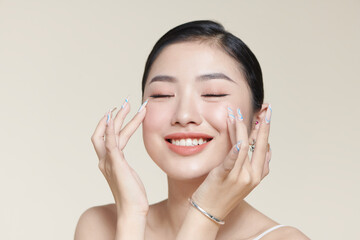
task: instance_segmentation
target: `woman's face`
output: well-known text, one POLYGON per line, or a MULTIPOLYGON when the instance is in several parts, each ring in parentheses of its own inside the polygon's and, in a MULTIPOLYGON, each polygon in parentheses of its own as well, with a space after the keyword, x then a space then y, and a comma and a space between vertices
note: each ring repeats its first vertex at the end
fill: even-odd
POLYGON ((183 42, 170 45, 164 48, 153 64, 149 73, 144 92, 144 99, 149 98, 146 115, 143 124, 143 137, 145 146, 150 156, 161 169, 171 178, 182 180, 201 177, 207 174, 224 160, 232 145, 229 136, 227 125, 227 106, 231 107, 235 113, 238 106, 240 108, 249 130, 251 129, 252 115, 250 92, 247 84, 237 62, 217 46, 198 42, 183 42))

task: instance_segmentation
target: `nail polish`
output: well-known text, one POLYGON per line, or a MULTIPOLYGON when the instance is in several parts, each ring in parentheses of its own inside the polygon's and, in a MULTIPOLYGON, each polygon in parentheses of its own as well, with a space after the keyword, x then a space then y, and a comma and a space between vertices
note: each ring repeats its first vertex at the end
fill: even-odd
POLYGON ((138 111, 138 112, 142 111, 142 109, 147 105, 148 101, 148 98, 140 107, 138 111))
POLYGON ((235 118, 233 110, 229 107, 227 107, 228 112, 228 116, 231 122, 233 123, 235 120, 235 118))
POLYGON ((267 124, 269 124, 271 120, 272 112, 272 108, 270 103, 269 105, 265 116, 265 120, 267 124))
POLYGON ((127 104, 129 100, 128 101, 128 97, 127 96, 124 102, 121 107, 122 110, 127 104))
POLYGON ((244 119, 242 114, 239 107, 238 109, 237 107, 238 120, 242 121, 244 119))
POLYGON ((107 117, 106 124, 107 126, 109 122, 111 117, 112 112, 118 108, 116 107, 115 107, 111 109, 107 112, 107 117))
POLYGON ((235 147, 236 147, 237 152, 239 152, 241 148, 241 146, 242 140, 241 140, 239 141, 238 141, 235 147))
POLYGON ((107 125, 108 125, 110 118, 110 112, 111 114, 110 110, 107 114, 106 126, 107 125))

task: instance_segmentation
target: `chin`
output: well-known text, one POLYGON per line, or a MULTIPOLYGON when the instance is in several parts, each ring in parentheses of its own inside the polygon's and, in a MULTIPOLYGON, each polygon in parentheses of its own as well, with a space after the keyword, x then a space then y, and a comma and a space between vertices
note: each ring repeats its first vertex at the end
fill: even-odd
POLYGON ((206 178, 206 177, 212 169, 194 169, 190 167, 191 168, 185 168, 169 169, 165 169, 167 168, 162 169, 167 175, 170 178, 176 180, 185 181, 189 180, 193 180, 202 178, 206 178))
POLYGON ((204 156, 198 155, 199 156, 193 155, 195 156, 187 157, 185 158, 181 156, 166 158, 152 158, 157 165, 166 173, 168 177, 175 180, 179 180, 183 181, 204 178, 208 175, 210 171, 220 164, 221 161, 220 158, 216 159, 204 156))

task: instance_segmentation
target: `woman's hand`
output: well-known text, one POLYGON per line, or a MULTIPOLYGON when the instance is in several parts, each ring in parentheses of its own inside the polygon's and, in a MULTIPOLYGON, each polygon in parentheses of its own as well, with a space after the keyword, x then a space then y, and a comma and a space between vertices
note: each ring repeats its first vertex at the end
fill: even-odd
POLYGON ((146 113, 146 107, 147 101, 141 106, 138 112, 125 127, 122 127, 124 120, 130 109, 130 105, 127 98, 114 119, 112 119, 112 111, 109 111, 99 122, 91 139, 98 157, 99 159, 99 167, 106 179, 109 185, 115 200, 118 216, 130 217, 135 216, 146 217, 149 207, 149 205, 144 186, 137 174, 129 165, 124 156, 123 150, 130 138, 142 122, 146 113))
POLYGON ((263 112, 261 121, 256 126, 254 135, 256 136, 256 146, 250 161, 248 153, 249 148, 247 128, 243 120, 242 114, 238 108, 236 114, 229 108, 228 129, 233 146, 224 161, 217 167, 211 171, 205 180, 193 194, 192 199, 203 209, 219 219, 224 219, 231 210, 254 189, 269 172, 269 163, 271 156, 271 150, 269 150, 268 141, 272 108, 269 104, 266 112, 263 112))

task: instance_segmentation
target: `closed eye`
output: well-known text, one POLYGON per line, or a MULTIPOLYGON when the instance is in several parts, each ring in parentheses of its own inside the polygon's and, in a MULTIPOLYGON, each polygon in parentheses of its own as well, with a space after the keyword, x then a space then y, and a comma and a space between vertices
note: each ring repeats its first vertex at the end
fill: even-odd
MULTIPOLYGON (((228 94, 205 94, 201 96, 205 97, 224 97, 230 95, 228 94)), ((168 95, 154 94, 156 95, 152 95, 149 97, 156 98, 167 98, 175 96, 173 95, 168 95)))
POLYGON ((224 97, 230 95, 228 94, 206 94, 201 96, 205 97, 224 97))
POLYGON ((167 98, 175 96, 173 95, 168 95, 154 94, 156 95, 152 95, 149 97, 156 98, 167 98))

